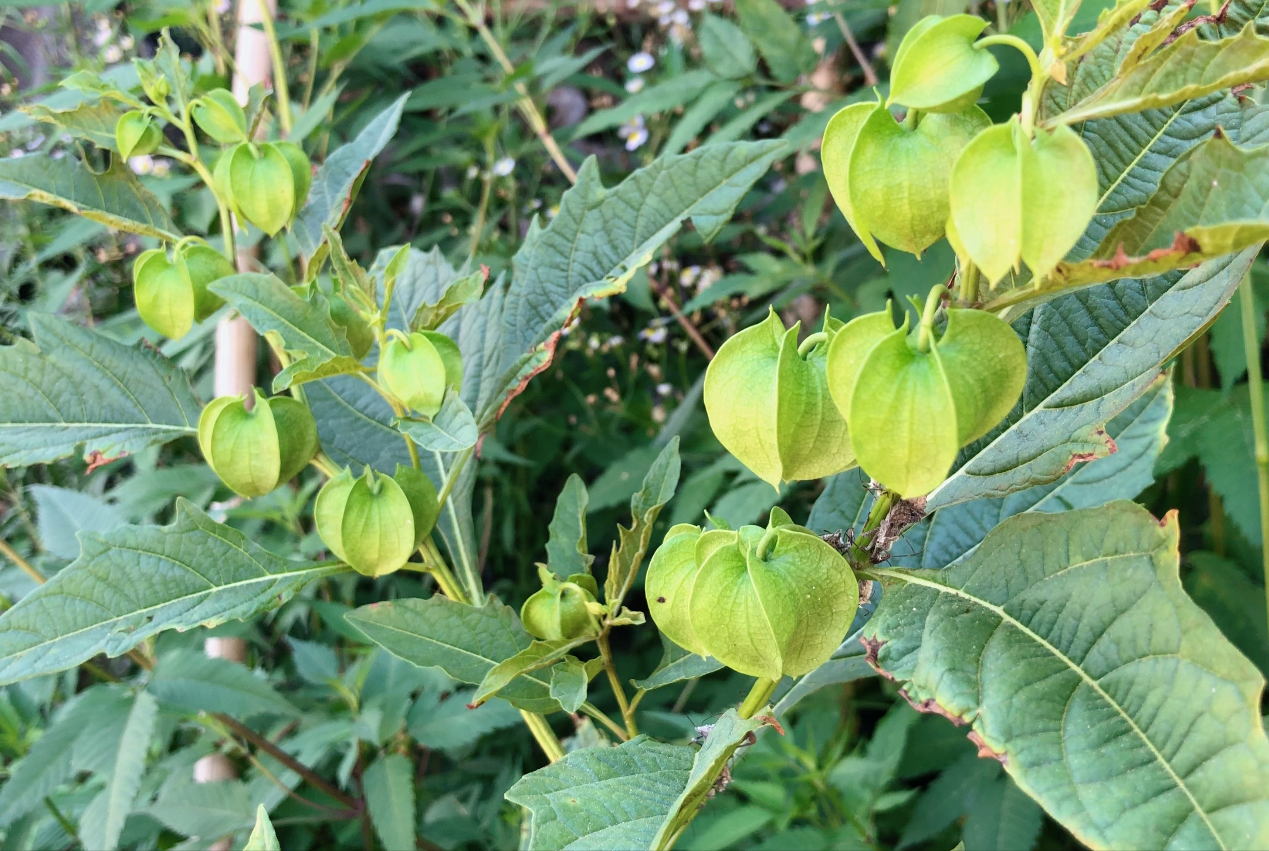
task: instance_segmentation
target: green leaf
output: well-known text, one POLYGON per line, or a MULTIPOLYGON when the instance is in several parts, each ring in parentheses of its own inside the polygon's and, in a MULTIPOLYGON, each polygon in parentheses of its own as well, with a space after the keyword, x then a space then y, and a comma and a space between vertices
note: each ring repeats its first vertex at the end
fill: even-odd
POLYGON ((885 586, 884 597, 863 633, 875 666, 901 682, 913 703, 970 725, 982 754, 998 757, 1017 784, 1086 845, 1094 848, 1257 847, 1269 843, 1269 748, 1258 710, 1264 679, 1182 591, 1178 576, 1178 526, 1173 513, 1160 524, 1138 505, 1120 503, 1050 516, 1027 514, 1005 520, 967 560, 940 571, 873 570, 885 586))
POLYGON ((207 288, 236 309, 261 333, 275 332, 281 337, 283 347, 293 359, 292 363, 273 379, 273 391, 279 392, 294 385, 330 376, 358 371, 361 365, 353 354, 345 332, 331 320, 329 307, 323 295, 314 291, 309 302, 304 300, 273 274, 244 273, 221 279, 207 288))
POLYGON ((483 290, 487 274, 487 269, 482 269, 459 278, 447 284, 438 299, 434 302, 425 301, 416 307, 410 321, 410 330, 433 329, 438 327, 464 305, 478 300, 483 290))
POLYGON ((622 293, 630 277, 690 218, 706 243, 719 233, 745 194, 784 150, 781 142, 746 142, 702 148, 685 155, 662 158, 630 175, 611 191, 602 185, 597 160, 589 159, 581 166, 577 183, 562 197, 559 212, 545 228, 536 218, 514 259, 515 274, 504 295, 496 283, 479 303, 464 309, 441 330, 459 342, 466 363, 474 358, 483 364, 477 379, 469 367, 462 394, 485 431, 510 399, 550 363, 562 328, 584 300, 622 293), (497 325, 501 330, 497 355, 489 354, 490 330, 497 325))
MULTIPOLYGON (((492 668, 530 646, 533 640, 523 628, 513 610, 505 605, 493 603, 480 607, 465 605, 438 595, 427 599, 405 599, 367 605, 347 614, 346 618, 370 640, 394 655, 421 667, 439 667, 454 679, 471 684, 481 683, 492 668)), ((550 679, 546 671, 536 671, 518 677, 500 691, 500 696, 516 707, 531 712, 559 711, 558 702, 549 695, 550 679)))
POLYGON ((672 498, 678 483, 681 465, 678 451, 679 439, 676 435, 666 444, 644 478, 642 487, 631 499, 632 522, 630 528, 618 524, 618 539, 613 545, 604 585, 605 602, 613 613, 619 612, 621 604, 633 584, 649 545, 654 523, 662 508, 672 498))
POLYGON ((774 0, 737 0, 735 7, 740 26, 754 42, 775 79, 781 82, 790 82, 800 74, 810 73, 816 66, 817 54, 808 37, 788 13, 774 0))
POLYGON ((156 801, 148 807, 138 811, 149 815, 177 833, 200 840, 199 847, 206 847, 222 837, 236 832, 251 829, 256 819, 246 784, 236 779, 211 783, 197 783, 191 778, 172 778, 164 785, 156 801))
POLYGON ((1154 481, 1154 464, 1167 441, 1166 428, 1174 406, 1170 374, 1160 375, 1145 393, 1109 422, 1104 430, 1116 450, 1108 456, 1076 465, 1057 480, 999 498, 980 499, 942 508, 905 535, 891 550, 896 562, 906 567, 943 568, 965 557, 994 527, 1008 517, 1025 512, 1056 512, 1098 506, 1114 500, 1134 498, 1154 481))
POLYGON ((72 109, 56 110, 45 104, 33 104, 20 109, 40 122, 51 124, 75 136, 86 139, 102 149, 116 151, 115 129, 118 121, 126 112, 119 104, 105 99, 97 103, 80 103, 72 109))
POLYGON ((0 465, 16 466, 53 461, 72 454, 83 444, 86 458, 96 452, 107 458, 127 454, 196 433, 199 406, 185 373, 153 350, 125 345, 55 317, 32 313, 30 319, 34 344, 24 341, 0 349, 0 391, 6 402, 0 409, 0 465))
POLYGON ((266 681, 242 665, 222 658, 210 657, 198 650, 179 649, 162 656, 151 675, 147 688, 161 703, 193 713, 220 712, 242 720, 261 714, 295 716, 299 711, 266 681))
POLYGON ((407 732, 423 746, 450 752, 457 752, 475 743, 486 734, 521 724, 522 716, 512 705, 499 698, 493 698, 475 709, 467 708, 474 691, 462 690, 451 694, 442 701, 436 692, 426 692, 416 701, 407 718, 407 732))
POLYGON ((864 650, 855 633, 846 638, 830 659, 818 668, 798 679, 773 707, 773 715, 782 717, 805 698, 824 688, 872 676, 876 673, 868 664, 864 657, 864 650))
POLYGON ((548 528, 549 538, 546 546, 548 567, 560 578, 579 573, 590 573, 594 557, 588 551, 586 521, 588 497, 586 486, 580 477, 575 473, 569 476, 557 499, 553 516, 548 528))
POLYGON ((710 70, 696 69, 675 76, 647 88, 623 101, 619 105, 592 113, 575 128, 572 138, 577 139, 618 126, 638 115, 650 115, 667 111, 690 102, 718 80, 718 76, 710 70))
POLYGON ((740 78, 753 73, 757 66, 757 60, 752 43, 740 28, 727 19, 707 13, 702 16, 697 28, 697 34, 705 63, 713 72, 721 77, 732 79, 740 78))
POLYGON ((571 753, 555 763, 524 776, 504 794, 507 800, 528 809, 528 834, 521 846, 528 851, 559 851, 563 849, 612 849, 650 848, 663 822, 675 807, 693 769, 695 750, 688 746, 662 744, 641 735, 614 748, 589 748, 571 753))
POLYGON ((1185 560, 1189 568, 1184 577, 1185 588, 1195 602, 1209 614, 1233 644, 1258 666, 1262 673, 1269 672, 1269 624, 1266 619, 1264 586, 1252 581, 1240 565, 1211 553, 1199 551, 1186 554, 1185 560))
POLYGON ((364 792, 372 823, 385 849, 407 849, 414 847, 415 829, 415 792, 413 780, 414 771, 409 759, 397 753, 387 753, 379 757, 366 771, 363 777, 364 792))
POLYGON ((173 525, 125 527, 109 534, 83 536, 81 557, 0 616, 0 684, 70 668, 100 653, 116 657, 163 630, 215 625, 230 619, 243 619, 274 608, 311 581, 340 572, 343 566, 288 561, 275 556, 237 531, 213 521, 193 504, 178 498, 173 525))
POLYGON ((1210 487, 1222 498, 1224 511, 1248 540, 1257 548, 1263 544, 1259 510, 1258 480, 1255 464, 1255 443, 1248 385, 1241 385, 1226 399, 1219 399, 1216 393, 1201 393, 1198 398, 1208 400, 1205 420, 1194 434, 1195 445, 1210 487))
POLYGON ((710 728, 704 745, 696 754, 684 788, 672 806, 649 847, 656 849, 668 848, 677 834, 696 814, 706 802, 721 771, 740 745, 771 720, 764 717, 741 719, 735 709, 728 709, 710 728))
POLYGON ((421 451, 451 453, 468 449, 476 445, 479 435, 475 420, 470 410, 457 393, 451 389, 446 392, 441 409, 430 421, 407 419, 394 420, 395 427, 413 439, 421 451))
POLYGON ((558 701, 565 712, 576 713, 586 698, 589 679, 585 665, 575 657, 569 656, 553 669, 550 686, 550 694, 558 701))
POLYGON ((159 704, 148 693, 140 692, 135 697, 120 735, 109 743, 114 750, 110 766, 105 776, 106 786, 90 804, 81 817, 80 829, 85 835, 93 837, 93 846, 112 851, 118 847, 120 835, 138 792, 146 765, 146 756, 154 733, 159 704))
POLYGON ((1063 112, 1057 120, 1069 125, 1097 118, 1167 106, 1236 86, 1259 82, 1269 77, 1269 40, 1258 35, 1250 22, 1238 35, 1217 41, 1201 41, 1198 29, 1192 29, 1121 75, 1116 76, 1090 96, 1063 112))
MULTIPOLYGON (((580 638, 547 641, 533 640, 530 645, 489 669, 481 681, 471 704, 478 706, 513 682, 516 678, 554 665, 564 659, 571 650, 592 640, 595 636, 584 636, 580 638)), ((554 686, 554 672, 549 681, 554 686)))
POLYGON ((1254 249, 1208 263, 1186 273, 1175 272, 1143 280, 1125 280, 1066 294, 1032 309, 1013 322, 1014 328, 1028 345, 1028 376, 1021 400, 1005 420, 985 436, 962 450, 951 475, 927 497, 927 511, 978 498, 1003 496, 1060 478, 1073 464, 1105 456, 1111 452, 1104 425, 1154 382, 1163 364, 1223 308, 1252 260, 1254 249))
POLYGON ((61 558, 73 559, 79 555, 80 549, 77 534, 81 530, 91 532, 109 532, 125 524, 125 519, 117 507, 91 494, 53 486, 36 484, 26 488, 34 498, 37 508, 39 538, 45 550, 61 558))
POLYGON ((1032 6, 1041 25, 1046 41, 1050 41, 1065 34, 1068 27, 1081 4, 1081 0, 1034 0, 1032 6))
POLYGON ((1262 148, 1244 150, 1234 146, 1228 139, 1220 135, 1199 145, 1168 169, 1155 193, 1130 216, 1110 230, 1091 259, 1079 265, 1101 266, 1117 276, 1138 277, 1194 264, 1257 244, 1269 237, 1269 181, 1265 177, 1269 163, 1269 150, 1262 148))
POLYGON ((724 665, 711 657, 702 657, 679 646, 668 640, 662 633, 663 656, 656 669, 647 677, 641 680, 631 680, 636 687, 648 691, 684 680, 697 678, 721 669, 724 665))
POLYGON ((1034 848, 1043 824, 1042 810, 1007 777, 1001 777, 979 792, 973 807, 966 815, 962 836, 962 848, 1034 848))
POLYGON ((683 114, 659 152, 662 155, 678 154, 730 105, 743 86, 734 80, 720 80, 710 84, 683 114))
POLYGON ((281 851, 280 845, 263 803, 257 807, 255 825, 244 847, 244 851, 281 851))
POLYGON ((53 205, 117 229, 174 242, 180 237, 180 232, 169 214, 151 192, 142 186, 130 169, 116 160, 101 174, 94 173, 82 162, 71 156, 55 159, 43 153, 15 158, 7 158, 0 162, 0 199, 13 201, 28 200, 53 205))
MULTIPOLYGON (((434 307, 445 303, 451 292, 459 294, 466 288, 463 282, 480 273, 464 274, 453 268, 437 246, 426 252, 411 247, 396 275, 392 302, 386 326, 408 333, 413 330, 416 317, 428 315, 434 307)), ((378 304, 382 305, 387 279, 390 275, 391 265, 398 252, 399 247, 388 247, 379 252, 369 272, 370 278, 376 283, 378 304)))
POLYGON ((395 134, 409 93, 407 92, 369 121, 354 139, 334 151, 318 170, 314 177, 306 204, 300 211, 292 228, 302 254, 309 262, 309 268, 317 270, 323 255, 318 253, 324 247, 323 225, 338 230, 351 205, 352 200, 370 164, 383 150, 395 134))

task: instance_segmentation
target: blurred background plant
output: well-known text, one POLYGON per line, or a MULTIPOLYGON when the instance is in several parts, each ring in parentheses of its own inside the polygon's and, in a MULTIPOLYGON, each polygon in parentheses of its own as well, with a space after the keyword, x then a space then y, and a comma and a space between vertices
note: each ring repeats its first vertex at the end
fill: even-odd
MULTIPOLYGON (((490 588, 515 606, 532 592, 553 504, 570 471, 588 482, 591 551, 604 560, 616 523, 663 444, 681 437, 684 480, 661 525, 699 521, 705 510, 734 524, 760 523, 777 502, 802 522, 823 485, 800 483, 777 494, 726 453, 710 433, 701 403, 703 371, 719 344, 774 306, 787 321, 817 326, 825 309, 840 320, 924 293, 952 273, 953 251, 940 241, 920 261, 894 251, 885 269, 869 256, 831 204, 815 150, 827 121, 839 106, 870 97, 905 29, 926 14, 971 11, 1034 43, 1040 32, 1026 4, 959 0, 850 0, 783 6, 772 0, 618 0, 617 5, 530 0, 472 8, 415 0, 284 0, 274 22, 294 112, 291 136, 318 162, 406 91, 401 128, 369 173, 344 228, 344 247, 368 268, 380 248, 405 242, 502 272, 536 216, 550 219, 582 158, 593 154, 607 186, 654 158, 729 139, 786 138, 792 147, 710 246, 688 229, 631 280, 623 297, 583 305, 549 371, 516 399, 482 447, 475 503, 480 567, 490 588)), ((165 633, 150 650, 158 665, 145 681, 155 715, 138 725, 111 685, 75 702, 87 685, 132 679, 139 671, 125 656, 0 689, 0 748, 9 778, 0 789, 0 823, 6 849, 95 847, 90 806, 104 787, 134 791, 118 847, 192 848, 251 827, 256 801, 268 806, 284 847, 503 848, 518 844, 521 817, 502 792, 543 761, 516 711, 498 699, 468 711, 469 690, 434 670, 418 669, 371 646, 341 616, 366 601, 428 593, 414 573, 373 580, 348 575, 318 583, 264 620, 189 634, 165 633), (219 749, 238 766, 240 779, 194 787, 193 762, 219 749), (246 669, 200 653, 207 634, 243 637, 250 648, 246 669), (393 802, 359 812, 361 798, 393 802)), ((700 851, 728 848, 1068 848, 1079 847, 954 727, 910 708, 892 684, 862 670, 805 698, 785 715, 786 736, 765 735, 678 847, 700 851)), ((1180 509, 1184 584, 1239 648, 1269 672, 1257 496, 1241 314, 1237 300, 1178 359, 1169 442, 1140 501, 1156 514, 1180 509)), ((0 605, 7 607, 79 554, 75 532, 170 519, 171 498, 181 494, 279 554, 321 552, 309 512, 316 479, 242 506, 201 462, 190 440, 87 468, 76 460, 0 473, 0 605)), ((82 142, 58 125, 86 97, 56 84, 78 70, 93 69, 127 90, 139 85, 131 58, 153 56, 160 30, 170 28, 205 89, 229 83, 236 15, 228 0, 0 4, 0 156, 61 155, 82 142)), ((30 312, 58 313, 130 344, 151 337, 132 303, 130 263, 150 242, 44 206, 0 205, 0 343, 25 337, 30 312)), ((663 738, 688 738, 744 693, 745 679, 722 672, 649 693, 639 708, 640 728, 663 738)), ((127 162, 189 232, 206 232, 218 214, 213 197, 171 159, 155 154, 127 162)), ((213 397, 211 321, 179 341, 149 339, 192 375, 200 398, 213 397)), ((1016 52, 994 49, 1003 68, 984 92, 983 108, 998 121, 1015 110, 1028 75, 1016 52)), ((663 651, 650 632, 625 632, 615 647, 622 671, 651 673, 663 651)), ((606 733, 580 717, 565 746, 591 745, 606 733)), ((293 281, 292 252, 277 248, 258 262, 293 281)), ((1085 0, 1072 31, 1085 30, 1107 3, 1085 0)), ((1259 263, 1253 280, 1269 297, 1269 268, 1259 263)), ((259 370, 277 369, 262 346, 259 370)), ((1252 323, 1263 344, 1264 312, 1252 323)))

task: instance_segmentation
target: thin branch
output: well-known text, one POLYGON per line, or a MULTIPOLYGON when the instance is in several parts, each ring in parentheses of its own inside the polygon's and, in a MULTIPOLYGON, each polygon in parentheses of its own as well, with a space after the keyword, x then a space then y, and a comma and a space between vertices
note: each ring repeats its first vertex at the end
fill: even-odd
POLYGON ((879 78, 855 38, 853 33, 841 12, 835 9, 832 13, 837 24, 849 49, 864 75, 865 87, 877 86, 879 78))
POLYGON ((361 811, 362 803, 333 786, 318 774, 282 750, 272 742, 224 713, 211 713, 210 717, 236 734, 267 753, 276 760, 301 776, 305 781, 329 796, 339 801, 349 809, 361 811))
POLYGON ((21 569, 34 581, 38 584, 44 584, 47 580, 40 571, 33 566, 24 558, 15 551, 7 542, 0 538, 0 552, 4 555, 21 569))
POLYGON ((1261 363, 1261 347, 1256 333, 1255 320, 1257 309, 1250 270, 1240 284, 1240 301, 1245 352, 1247 362, 1254 441, 1255 461, 1258 477, 1260 519, 1262 535, 1262 557, 1266 580, 1266 604, 1269 611, 1269 432, 1266 425, 1261 363))
POLYGON ((667 287, 649 278, 650 286, 657 295, 666 305, 675 319, 707 359, 712 360, 715 352, 696 327, 681 313, 678 303, 667 287))

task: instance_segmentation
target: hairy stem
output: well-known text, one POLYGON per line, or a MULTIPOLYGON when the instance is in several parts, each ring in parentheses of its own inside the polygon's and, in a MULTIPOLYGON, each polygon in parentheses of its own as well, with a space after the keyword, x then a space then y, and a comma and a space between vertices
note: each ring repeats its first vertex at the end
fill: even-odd
POLYGON ((769 678, 758 678, 738 710, 739 717, 743 719, 749 719, 766 706, 777 685, 777 681, 769 678))
POLYGON ((602 724, 621 741, 628 741, 629 737, 626 731, 603 712, 589 702, 584 702, 579 709, 584 713, 602 724))
POLYGON ((633 708, 629 702, 617 672, 606 632, 598 636, 597 643, 604 663, 604 667, 612 690, 616 699, 623 718, 628 736, 632 738, 638 735, 638 729, 635 721, 633 708))
POLYGON ((0 538, 0 552, 21 569, 34 581, 38 584, 43 584, 46 580, 43 574, 28 561, 14 550, 7 542, 0 538))
POLYGON ((551 763, 555 763, 565 755, 562 745, 542 714, 520 710, 521 715, 529 729, 551 763))
POLYGON ((1262 372, 1260 358, 1261 352, 1255 326, 1257 307, 1252 286, 1251 272, 1247 273, 1240 285, 1240 301, 1244 344, 1248 369, 1249 389, 1254 438, 1255 460, 1258 476, 1260 519, 1262 538, 1262 561, 1265 574, 1266 594, 1266 611, 1269 616, 1269 433, 1266 426, 1262 372))

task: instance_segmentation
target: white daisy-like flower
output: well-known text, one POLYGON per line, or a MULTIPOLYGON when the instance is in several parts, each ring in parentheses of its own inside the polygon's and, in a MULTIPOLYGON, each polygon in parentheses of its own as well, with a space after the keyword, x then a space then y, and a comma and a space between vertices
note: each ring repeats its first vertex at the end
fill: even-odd
POLYGON ((636 75, 628 79, 625 84, 625 90, 631 94, 636 94, 644 89, 645 85, 645 79, 641 76, 636 75))
POLYGON ((817 26, 830 18, 829 14, 809 13, 807 16, 806 21, 809 26, 813 28, 817 26))
POLYGON ((134 38, 130 35, 125 35, 120 38, 119 43, 120 47, 124 50, 131 50, 135 45, 134 38))
POLYGON ((117 63, 122 59, 123 53, 121 48, 117 45, 108 45, 103 51, 102 56, 103 60, 109 64, 117 63))
POLYGON ((656 7, 656 14, 663 16, 668 16, 676 9, 677 5, 675 0, 661 0, 656 7))
POLYGON ((478 177, 480 173, 480 169, 475 164, 469 166, 466 172, 466 177, 469 179, 474 179, 478 177))
POLYGON ((143 175, 150 174, 154 169, 154 159, 146 154, 145 156, 138 156, 129 158, 128 164, 132 171, 139 175, 143 175))
POLYGON ((496 161, 492 168, 492 172, 495 176, 504 177, 510 175, 515 167, 516 161, 510 157, 503 157, 496 161))
POLYGON ((672 394, 674 390, 674 386, 670 383, 664 382, 657 385, 655 389, 658 394, 662 396, 668 396, 672 394))
POLYGON ((690 18, 687 11, 683 9, 677 9, 670 15, 671 21, 674 24, 683 27, 690 27, 690 18))
POLYGON ((171 161, 163 158, 155 158, 153 161, 152 173, 157 177, 166 177, 171 171, 171 161))
MULTIPOLYGON (((627 62, 627 68, 633 74, 641 74, 651 69, 655 64, 655 59, 648 51, 641 51, 628 58, 627 62)), ((660 5, 664 6, 668 3, 672 10, 673 6, 672 0, 666 0, 660 5)))
POLYGON ((653 344, 660 344, 664 342, 669 334, 665 327, 648 327, 640 331, 638 335, 640 339, 653 344))
POLYGON ((706 0, 689 0, 688 4, 688 8, 690 11, 697 12, 701 11, 706 8, 706 0))

